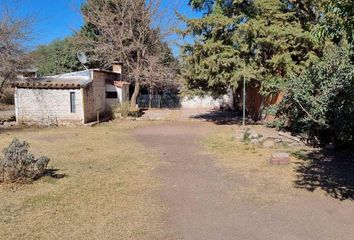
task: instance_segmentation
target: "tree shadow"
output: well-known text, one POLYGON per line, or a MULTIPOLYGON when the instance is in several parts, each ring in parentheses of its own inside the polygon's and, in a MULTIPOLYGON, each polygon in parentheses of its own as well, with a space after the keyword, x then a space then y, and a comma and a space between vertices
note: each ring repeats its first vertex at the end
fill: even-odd
POLYGON ((341 201, 348 200, 354 200, 354 154, 347 152, 331 152, 323 150, 319 150, 304 154, 299 152, 294 154, 294 156, 303 161, 297 163, 295 170, 297 174, 297 178, 294 182, 296 188, 305 189, 312 192, 318 189, 325 191, 328 195, 341 201))
MULTIPOLYGON (((196 115, 191 117, 191 119, 201 120, 214 123, 214 124, 219 125, 238 125, 242 124, 242 115, 240 112, 234 111, 216 110, 212 110, 208 112, 196 115)), ((248 118, 246 120, 247 125, 254 125, 255 123, 254 121, 248 118)))

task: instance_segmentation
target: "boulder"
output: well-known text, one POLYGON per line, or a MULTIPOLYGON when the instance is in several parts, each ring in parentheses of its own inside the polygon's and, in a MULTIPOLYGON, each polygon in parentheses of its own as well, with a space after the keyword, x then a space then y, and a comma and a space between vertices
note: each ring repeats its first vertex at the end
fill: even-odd
POLYGON ((251 139, 251 142, 249 142, 253 145, 259 145, 260 143, 261 142, 257 139, 251 139))
POLYGON ((270 160, 270 164, 275 165, 285 165, 290 164, 290 155, 288 153, 278 152, 277 153, 273 153, 270 160))

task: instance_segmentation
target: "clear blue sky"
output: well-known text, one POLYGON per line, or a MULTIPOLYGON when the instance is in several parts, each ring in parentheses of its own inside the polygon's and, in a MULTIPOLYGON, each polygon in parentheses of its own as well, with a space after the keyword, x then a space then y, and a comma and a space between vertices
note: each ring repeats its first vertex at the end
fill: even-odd
MULTIPOLYGON (((63 37, 69 36, 84 23, 79 11, 80 5, 86 0, 5 0, 11 7, 15 8, 15 11, 21 16, 31 15, 36 17, 36 24, 34 30, 34 38, 31 42, 29 47, 32 49, 41 44, 47 44, 56 39, 65 38, 63 37)), ((199 16, 188 7, 188 0, 162 0, 162 7, 172 13, 175 7, 180 13, 189 17, 199 16)), ((174 52, 178 54, 175 46, 174 52)))

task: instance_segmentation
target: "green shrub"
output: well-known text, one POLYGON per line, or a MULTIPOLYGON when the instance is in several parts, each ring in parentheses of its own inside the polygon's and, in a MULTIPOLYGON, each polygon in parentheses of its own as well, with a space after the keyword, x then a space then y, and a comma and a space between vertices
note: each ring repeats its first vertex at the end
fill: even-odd
POLYGON ((279 116, 285 116, 291 131, 296 134, 306 134, 311 143, 315 145, 324 145, 329 143, 333 143, 339 147, 353 146, 354 142, 354 65, 350 59, 350 51, 344 48, 331 47, 321 61, 310 68, 300 76, 291 78, 287 84, 285 97, 280 106, 279 116))
POLYGON ((48 164, 50 159, 48 157, 42 156, 36 159, 33 154, 29 153, 29 144, 24 141, 22 142, 17 139, 13 139, 9 146, 3 150, 4 158, 0 160, 0 181, 7 182, 5 181, 16 182, 29 182, 38 178, 44 175, 47 169, 48 164))

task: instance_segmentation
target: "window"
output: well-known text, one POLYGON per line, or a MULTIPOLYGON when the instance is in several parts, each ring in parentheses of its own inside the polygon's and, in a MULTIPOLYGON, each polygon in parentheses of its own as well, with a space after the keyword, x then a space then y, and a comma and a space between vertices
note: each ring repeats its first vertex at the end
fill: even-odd
POLYGON ((75 96, 75 92, 70 92, 70 105, 71 113, 75 113, 76 111, 75 96))
POLYGON ((106 92, 106 98, 109 99, 117 99, 118 97, 118 93, 116 92, 106 92))

